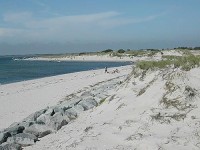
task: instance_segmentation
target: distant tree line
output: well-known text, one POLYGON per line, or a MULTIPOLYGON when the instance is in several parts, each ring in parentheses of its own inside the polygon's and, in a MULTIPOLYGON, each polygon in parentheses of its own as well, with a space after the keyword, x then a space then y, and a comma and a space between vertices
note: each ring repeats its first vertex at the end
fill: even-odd
POLYGON ((200 50, 200 47, 178 47, 173 49, 178 49, 191 50, 200 50))
POLYGON ((111 49, 107 49, 100 52, 107 53, 113 52, 113 50, 111 49))
MULTIPOLYGON (((121 54, 125 53, 132 54, 134 51, 134 54, 138 52, 146 51, 150 51, 152 55, 158 52, 161 52, 161 49, 154 49, 152 48, 150 49, 143 49, 137 50, 125 49, 127 50, 123 49, 114 50, 112 49, 107 49, 97 52, 82 52, 78 54, 81 55, 91 54, 104 53, 110 53, 108 54, 112 55, 110 54, 115 55, 118 53, 121 57, 121 54)), ((200 50, 200 47, 177 47, 175 48, 174 49, 192 50, 200 50)), ((163 50, 170 50, 168 49, 162 49, 163 50)))
MULTIPOLYGON (((115 51, 111 49, 107 49, 100 52, 106 53, 110 53, 115 51)), ((115 52, 122 53, 127 52, 123 49, 120 49, 115 52)))

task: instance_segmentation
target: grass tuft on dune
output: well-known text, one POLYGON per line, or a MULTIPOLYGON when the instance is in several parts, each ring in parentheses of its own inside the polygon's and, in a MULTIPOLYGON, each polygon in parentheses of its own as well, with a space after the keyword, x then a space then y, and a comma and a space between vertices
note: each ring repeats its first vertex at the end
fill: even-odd
POLYGON ((163 55, 162 60, 158 61, 141 61, 137 63, 137 67, 144 70, 148 70, 161 69, 171 66, 173 66, 175 68, 181 68, 183 70, 188 71, 193 68, 198 67, 200 66, 200 56, 188 55, 186 56, 164 56, 163 55))

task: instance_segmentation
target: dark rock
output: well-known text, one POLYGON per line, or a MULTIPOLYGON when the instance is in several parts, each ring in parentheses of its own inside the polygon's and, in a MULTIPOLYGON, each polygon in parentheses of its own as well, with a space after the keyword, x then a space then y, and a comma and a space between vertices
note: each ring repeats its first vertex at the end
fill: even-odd
POLYGON ((61 106, 59 105, 54 107, 54 111, 55 113, 59 112, 63 114, 64 114, 64 108, 61 106))
POLYGON ((75 97, 77 98, 73 98, 67 101, 63 101, 60 105, 60 107, 64 108, 65 107, 66 108, 73 107, 79 103, 82 99, 83 98, 75 97))
POLYGON ((17 134, 22 133, 25 128, 24 126, 13 126, 15 127, 7 128, 5 131, 9 132, 12 136, 17 134))
POLYGON ((33 124, 33 125, 29 127, 24 130, 24 133, 27 133, 32 134, 40 138, 41 138, 51 133, 52 133, 52 129, 48 127, 45 125, 37 124, 33 124))
POLYGON ((38 141, 38 139, 35 135, 27 133, 20 133, 18 134, 8 138, 7 141, 7 143, 11 143, 18 144, 22 146, 29 146, 35 144, 36 141, 38 141))
POLYGON ((36 123, 43 124, 45 124, 49 122, 50 120, 50 118, 51 116, 43 114, 37 118, 36 123))
POLYGON ((51 127, 55 130, 59 130, 62 126, 67 125, 69 121, 68 119, 69 118, 62 115, 62 114, 58 112, 59 113, 55 113, 54 116, 53 115, 50 119, 50 121, 47 125, 51 127))
POLYGON ((65 115, 71 120, 76 119, 78 115, 75 109, 73 108, 71 108, 65 111, 65 115))
POLYGON ((54 108, 55 107, 51 108, 50 108, 43 114, 51 116, 52 112, 53 114, 54 108))
POLYGON ((84 111, 84 109, 81 105, 77 105, 72 108, 78 113, 80 113, 84 111))
POLYGON ((22 147, 20 145, 12 143, 2 143, 4 144, 0 145, 0 150, 22 150, 22 147))
POLYGON ((11 128, 19 126, 29 127, 31 125, 35 123, 35 122, 30 121, 32 122, 27 121, 23 121, 19 123, 16 122, 10 125, 9 128, 11 128))
POLYGON ((52 112, 51 112, 50 116, 53 116, 55 113, 54 108, 52 112))
POLYGON ((32 114, 28 116, 28 117, 23 120, 23 121, 28 122, 32 122, 36 121, 36 120, 40 115, 44 114, 47 110, 47 108, 45 109, 43 109, 32 114))
POLYGON ((64 112, 69 109, 73 107, 69 106, 67 107, 65 107, 63 108, 64 112))
POLYGON ((7 141, 7 138, 11 136, 12 135, 8 132, 2 132, 4 133, 0 133, 0 144, 1 144, 7 141))
POLYGON ((71 120, 67 117, 69 116, 64 116, 62 113, 58 112, 56 113, 52 116, 50 115, 46 115, 44 114, 37 118, 37 122, 44 123, 45 125, 50 127, 55 130, 58 130, 63 126, 67 124, 69 124, 67 123, 71 120))
POLYGON ((98 105, 98 103, 93 99, 84 99, 86 100, 82 100, 78 105, 80 105, 85 109, 83 110, 88 110, 98 105))

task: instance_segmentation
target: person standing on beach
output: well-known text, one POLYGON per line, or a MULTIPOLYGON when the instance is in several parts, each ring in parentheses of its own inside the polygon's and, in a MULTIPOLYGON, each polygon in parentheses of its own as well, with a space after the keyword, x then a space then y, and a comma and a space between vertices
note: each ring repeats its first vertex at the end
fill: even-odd
POLYGON ((105 67, 105 73, 107 73, 107 67, 105 67))

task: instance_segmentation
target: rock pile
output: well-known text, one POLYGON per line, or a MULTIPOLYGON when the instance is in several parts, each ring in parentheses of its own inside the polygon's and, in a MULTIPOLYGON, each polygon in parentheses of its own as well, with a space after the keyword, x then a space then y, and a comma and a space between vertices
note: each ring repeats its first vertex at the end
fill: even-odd
POLYGON ((7 128, 0 132, 0 150, 21 150, 25 146, 29 146, 34 144, 41 138, 58 130, 63 126, 68 124, 71 120, 76 119, 81 112, 91 109, 99 105, 101 101, 109 96, 108 93, 111 90, 116 89, 117 85, 122 82, 120 81, 121 77, 114 79, 100 83, 99 83, 86 89, 70 95, 66 97, 64 101, 59 104, 55 106, 45 108, 30 115, 28 117, 17 123, 14 123, 7 128))

